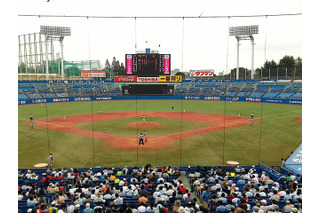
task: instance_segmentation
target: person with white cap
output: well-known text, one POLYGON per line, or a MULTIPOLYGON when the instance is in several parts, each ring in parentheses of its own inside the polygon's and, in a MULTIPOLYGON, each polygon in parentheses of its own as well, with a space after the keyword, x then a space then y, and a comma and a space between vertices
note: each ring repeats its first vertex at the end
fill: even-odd
POLYGON ((139 213, 145 213, 147 209, 145 208, 147 207, 145 207, 143 202, 141 202, 140 205, 137 210, 139 213))
POLYGON ((83 213, 93 213, 94 212, 92 208, 90 208, 90 203, 86 203, 85 208, 83 211, 83 213))

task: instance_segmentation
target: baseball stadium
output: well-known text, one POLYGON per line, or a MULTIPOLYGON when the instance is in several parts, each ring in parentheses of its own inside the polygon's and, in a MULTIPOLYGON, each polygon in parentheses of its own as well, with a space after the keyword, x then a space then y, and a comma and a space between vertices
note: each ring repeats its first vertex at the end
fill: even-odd
MULTIPOLYGON (((52 25, 42 21, 37 32, 18 35, 18 212, 111 212, 155 212, 186 213, 209 212, 302 212, 302 58, 285 54, 279 62, 267 60, 255 68, 254 58, 263 48, 253 51, 259 42, 267 48, 267 36, 264 41, 255 40, 263 26, 255 25, 225 26, 228 30, 228 39, 236 41, 236 45, 227 48, 238 49, 234 54, 237 64, 225 72, 216 71, 215 67, 208 69, 174 69, 177 57, 173 47, 165 52, 159 47, 152 48, 145 42, 140 49, 124 48, 122 58, 103 64, 100 60, 67 58, 72 55, 67 48, 77 30, 71 27, 52 25), (240 44, 247 45, 246 40, 251 40, 252 44, 248 52, 251 68, 239 66, 240 44)), ((95 22, 97 17, 77 16, 78 19, 86 18, 95 22)), ((117 21, 115 17, 102 16, 98 18, 117 21)), ((20 14, 20 19, 27 19, 33 15, 20 14)), ((189 17, 164 17, 185 20, 189 17)), ((50 23, 51 16, 41 16, 50 23)), ((64 21, 74 18, 63 15, 64 21)), ((191 50, 182 51, 182 68, 184 54, 191 50)), ((138 17, 124 17, 135 21, 138 17)), ((90 54, 95 55, 93 47, 90 54)), ((302 14, 290 14, 297 17, 302 14)), ((280 18, 287 15, 279 14, 280 18)))

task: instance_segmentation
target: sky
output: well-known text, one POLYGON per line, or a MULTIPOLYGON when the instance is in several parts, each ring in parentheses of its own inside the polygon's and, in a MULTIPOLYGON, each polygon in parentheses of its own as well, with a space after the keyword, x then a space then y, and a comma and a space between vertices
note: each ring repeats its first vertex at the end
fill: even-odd
MULTIPOLYGON (((121 62, 125 62, 125 54, 135 53, 135 43, 138 51, 147 48, 158 50, 162 53, 171 54, 171 69, 178 69, 185 71, 200 69, 214 69, 216 73, 222 72, 229 73, 231 69, 236 68, 237 46, 236 38, 228 36, 228 28, 234 26, 259 25, 259 34, 255 35, 254 68, 262 67, 266 60, 274 60, 278 62, 285 54, 296 57, 302 57, 302 15, 295 16, 235 18, 237 17, 223 18, 188 18, 186 17, 231 16, 266 15, 302 13, 302 0, 270 0, 266 1, 254 0, 163 0, 159 1, 141 0, 134 1, 130 0, 94 0, 88 1, 66 0, 31 0, 25 1, 19 0, 18 9, 18 15, 40 15, 35 17, 18 16, 18 35, 40 32, 40 25, 62 26, 71 27, 71 36, 64 39, 64 57, 67 61, 90 60, 99 60, 103 65, 107 58, 110 62, 114 56, 121 62), (41 17, 41 15, 81 16, 90 18, 41 17), (91 18, 92 16, 105 17, 138 17, 137 19, 131 18, 91 18), (166 17, 170 16, 186 18, 139 18, 144 16, 155 17, 166 17)), ((240 41, 240 53, 239 66, 251 69, 252 46, 250 41, 240 41)), ((57 42, 55 48, 55 53, 61 52, 57 42)))

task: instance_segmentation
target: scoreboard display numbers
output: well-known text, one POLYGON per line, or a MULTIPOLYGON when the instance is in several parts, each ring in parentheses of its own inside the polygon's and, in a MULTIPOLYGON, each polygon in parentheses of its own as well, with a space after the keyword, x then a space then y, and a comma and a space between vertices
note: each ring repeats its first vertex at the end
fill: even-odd
POLYGON ((126 74, 129 75, 136 75, 139 77, 157 77, 160 75, 170 75, 170 71, 171 67, 170 66, 171 58, 170 54, 126 54, 126 74))

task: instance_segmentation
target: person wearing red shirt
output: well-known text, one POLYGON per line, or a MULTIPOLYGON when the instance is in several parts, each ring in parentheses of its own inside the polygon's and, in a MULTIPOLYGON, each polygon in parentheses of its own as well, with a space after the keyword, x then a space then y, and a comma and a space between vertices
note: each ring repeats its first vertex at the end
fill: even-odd
POLYGON ((183 193, 184 194, 185 193, 187 189, 182 185, 184 184, 181 184, 179 188, 179 191, 183 193))

